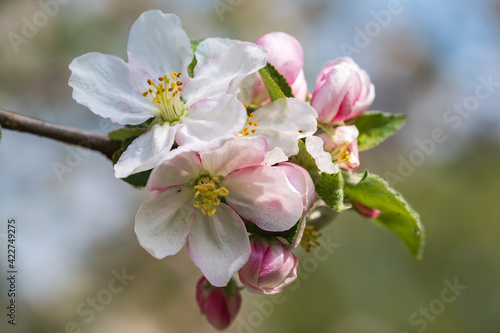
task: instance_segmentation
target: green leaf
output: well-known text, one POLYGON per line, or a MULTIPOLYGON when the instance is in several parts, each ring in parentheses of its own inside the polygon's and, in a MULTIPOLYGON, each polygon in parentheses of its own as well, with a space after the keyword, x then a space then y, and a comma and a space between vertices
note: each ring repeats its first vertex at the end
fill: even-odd
POLYGON ((344 183, 342 175, 340 171, 332 174, 320 173, 316 165, 314 158, 310 155, 302 141, 299 141, 299 153, 293 157, 292 161, 306 169, 310 175, 315 185, 316 192, 325 202, 329 207, 339 212, 345 210, 343 190, 344 183))
POLYGON ((358 139, 358 146, 360 151, 366 150, 376 146, 398 130, 400 129, 405 122, 407 117, 403 114, 393 114, 374 111, 367 112, 353 121, 352 124, 357 127, 360 133, 358 139))
POLYGON ((189 77, 193 78, 194 76, 194 69, 197 63, 197 60, 195 55, 194 55, 198 46, 204 39, 199 39, 201 40, 191 41, 191 49, 193 53, 193 59, 191 63, 189 65, 187 71, 188 69, 188 73, 189 77))
POLYGON ((291 93, 291 89, 286 81, 282 75, 271 65, 268 62, 266 66, 259 70, 259 73, 264 83, 272 102, 280 98, 293 97, 291 93))
POLYGON ((290 243, 292 243, 295 236, 297 232, 298 226, 300 221, 295 224, 291 229, 285 231, 279 232, 272 232, 261 229, 254 223, 247 220, 243 219, 247 232, 258 235, 265 238, 281 237, 285 239, 290 243))
POLYGON ((130 138, 135 138, 141 135, 147 131, 147 128, 136 127, 134 128, 122 128, 108 133, 108 137, 113 140, 123 141, 124 140, 130 138))
POLYGON ((374 220, 386 227, 399 237, 417 259, 421 259, 424 245, 424 230, 419 216, 399 193, 393 189, 389 187, 388 183, 378 176, 373 174, 370 174, 357 184, 345 184, 344 189, 344 194, 351 199, 369 207, 382 211, 381 215, 374 220))

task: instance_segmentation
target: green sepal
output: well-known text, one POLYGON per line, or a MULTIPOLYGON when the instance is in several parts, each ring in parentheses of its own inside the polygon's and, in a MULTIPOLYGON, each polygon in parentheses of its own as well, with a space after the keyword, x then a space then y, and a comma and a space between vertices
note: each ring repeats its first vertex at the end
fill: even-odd
POLYGON ((193 53, 193 59, 191 63, 189 65, 187 70, 188 72, 188 76, 192 78, 194 77, 194 69, 197 64, 197 60, 195 54, 196 50, 198 46, 204 39, 200 39, 200 40, 191 41, 191 49, 193 53))
POLYGON ((113 140, 122 141, 129 138, 136 138, 141 135, 147 131, 147 128, 135 127, 133 128, 122 128, 108 133, 108 137, 113 140))
POLYGON ((244 222, 247 232, 253 234, 257 235, 264 238, 268 238, 281 237, 287 240, 291 244, 297 232, 298 226, 300 221, 296 223, 293 227, 288 230, 280 232, 272 232, 264 230, 260 228, 254 223, 250 221, 246 220, 242 218, 244 222))
POLYGON ((299 140, 298 144, 299 146, 299 153, 292 158, 292 161, 306 169, 310 175, 315 185, 316 192, 328 206, 338 212, 345 210, 343 189, 344 183, 341 171, 330 174, 324 172, 320 173, 314 159, 307 150, 303 141, 299 140))
POLYGON ((383 212, 374 220, 386 227, 400 238, 410 251, 417 259, 421 259, 424 245, 424 230, 420 220, 420 216, 412 208, 400 193, 391 188, 387 182, 378 176, 373 174, 368 174, 364 179, 356 184, 346 183, 344 186, 344 194, 352 200, 383 212))
POLYGON ((394 114, 375 111, 370 111, 355 119, 351 124, 356 126, 359 131, 358 144, 359 151, 367 150, 376 146, 400 129, 405 123, 407 116, 403 114, 394 114))

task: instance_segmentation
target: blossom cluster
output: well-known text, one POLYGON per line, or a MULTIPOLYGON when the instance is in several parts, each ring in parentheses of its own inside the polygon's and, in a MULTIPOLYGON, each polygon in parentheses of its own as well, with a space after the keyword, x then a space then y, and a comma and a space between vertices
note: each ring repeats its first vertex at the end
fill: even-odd
POLYGON ((297 276, 298 259, 291 251, 301 243, 307 250, 315 244, 314 226, 308 225, 307 217, 316 206, 323 205, 339 211, 350 205, 363 216, 376 219, 382 212, 369 204, 342 196, 343 177, 352 176, 352 170, 360 166, 358 139, 360 133, 355 121, 364 115, 374 100, 375 90, 369 76, 350 58, 340 58, 326 63, 318 74, 314 87, 308 88, 303 69, 304 59, 302 46, 294 37, 282 32, 266 34, 254 43, 220 38, 209 38, 199 41, 190 41, 176 15, 150 11, 141 15, 131 28, 127 50, 128 62, 114 56, 92 52, 77 58, 69 65, 72 72, 69 84, 74 90, 73 98, 96 114, 126 126, 121 130, 110 133, 111 138, 122 141, 122 149, 114 155, 115 177, 131 181, 146 177, 146 190, 154 192, 152 198, 140 207, 135 218, 135 230, 140 245, 156 258, 161 259, 175 254, 186 245, 192 260, 203 274, 197 285, 196 298, 202 312, 215 328, 224 329, 231 323, 240 308, 241 296, 233 277, 236 273, 242 285, 251 291, 270 295, 282 292, 297 276), (326 187, 324 177, 337 180, 326 187), (336 203, 332 203, 332 193, 338 192, 336 203))

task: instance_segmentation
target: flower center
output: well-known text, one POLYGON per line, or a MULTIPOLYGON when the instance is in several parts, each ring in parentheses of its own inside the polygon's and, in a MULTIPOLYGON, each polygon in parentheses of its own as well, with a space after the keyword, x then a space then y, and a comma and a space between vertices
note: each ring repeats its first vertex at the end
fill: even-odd
POLYGON ((158 112, 156 115, 159 120, 163 123, 167 122, 172 125, 180 121, 182 116, 185 114, 186 110, 184 103, 181 99, 180 94, 183 88, 182 89, 183 82, 178 79, 183 73, 171 72, 171 78, 166 75, 158 78, 159 83, 157 84, 148 78, 147 82, 150 88, 142 94, 150 102, 157 108, 158 112))
POLYGON ((197 191, 194 196, 195 199, 198 199, 192 205, 197 208, 201 208, 201 212, 205 215, 212 216, 216 211, 215 206, 219 205, 221 201, 220 201, 219 197, 223 197, 228 196, 229 192, 226 188, 219 185, 219 178, 215 177, 212 178, 208 177, 202 177, 194 187, 197 191))
MULTIPOLYGON (((259 126, 258 125, 258 123, 254 121, 250 120, 255 116, 253 115, 255 114, 251 113, 247 116, 247 119, 243 129, 238 133, 237 134, 238 137, 248 136, 251 132, 253 135, 257 131, 254 127, 252 130, 252 126, 255 127, 259 126), (250 127, 250 131, 249 129, 250 127)), ((245 105, 245 109, 247 107, 246 103, 245 105)))
POLYGON ((351 163, 350 162, 350 153, 348 149, 350 143, 346 140, 344 144, 337 146, 331 154, 332 156, 332 161, 337 162, 344 162, 347 164, 351 163))

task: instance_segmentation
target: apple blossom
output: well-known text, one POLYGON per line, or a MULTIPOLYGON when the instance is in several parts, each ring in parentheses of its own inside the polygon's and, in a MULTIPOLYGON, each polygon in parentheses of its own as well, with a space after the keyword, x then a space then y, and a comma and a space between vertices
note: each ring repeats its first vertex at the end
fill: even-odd
POLYGON ((237 285, 232 279, 226 287, 214 287, 203 275, 199 280, 196 287, 196 299, 199 307, 202 314, 205 315, 209 323, 215 328, 222 331, 228 327, 237 315, 241 307, 242 297, 237 285))
POLYGON ((96 114, 108 118, 119 124, 137 125, 154 118, 150 129, 131 143, 115 165, 115 177, 123 178, 134 173, 151 169, 160 163, 169 154, 174 141, 181 145, 189 145, 194 149, 209 148, 208 142, 215 146, 239 132, 245 123, 246 115, 245 108, 236 98, 237 86, 243 78, 263 67, 266 63, 266 51, 261 47, 251 43, 219 38, 207 38, 199 44, 195 53, 197 61, 192 79, 187 76, 189 66, 193 59, 190 41, 182 28, 179 17, 154 10, 143 13, 132 26, 128 43, 128 64, 118 57, 96 53, 89 53, 75 59, 70 65, 72 73, 69 83, 73 88, 73 97, 79 103, 86 106, 96 114))
POLYGON ((240 280, 246 287, 253 291, 269 295, 273 295, 281 292, 285 290, 286 286, 293 282, 297 277, 297 271, 298 261, 291 251, 288 246, 282 243, 276 238, 268 240, 258 237, 254 237, 251 242, 252 251, 249 260, 238 272, 240 280))
POLYGON ((260 228, 267 231, 287 231, 296 224, 303 212, 303 197, 289 182, 285 173, 278 168, 262 164, 268 151, 266 139, 262 137, 228 139, 223 146, 210 151, 196 152, 183 147, 177 149, 159 166, 154 169, 147 184, 147 190, 158 191, 151 200, 142 205, 137 213, 135 229, 139 242, 150 254, 159 259, 175 254, 187 243, 190 256, 213 286, 225 286, 233 274, 237 272, 245 263, 250 255, 250 246, 248 236, 242 218, 254 223, 260 228))
POLYGON ((315 88, 312 94, 311 103, 318 113, 318 122, 329 124, 337 124, 361 115, 369 108, 375 97, 375 90, 368 74, 357 65, 352 58, 347 57, 334 60, 327 63, 320 72, 317 78, 315 88))
POLYGON ((316 161, 316 163, 320 171, 329 173, 336 172, 336 165, 344 168, 355 169, 360 165, 357 141, 359 134, 358 129, 353 125, 349 126, 342 126, 332 129, 333 134, 326 132, 322 132, 316 136, 308 137, 306 140, 306 147, 308 151, 316 161))

